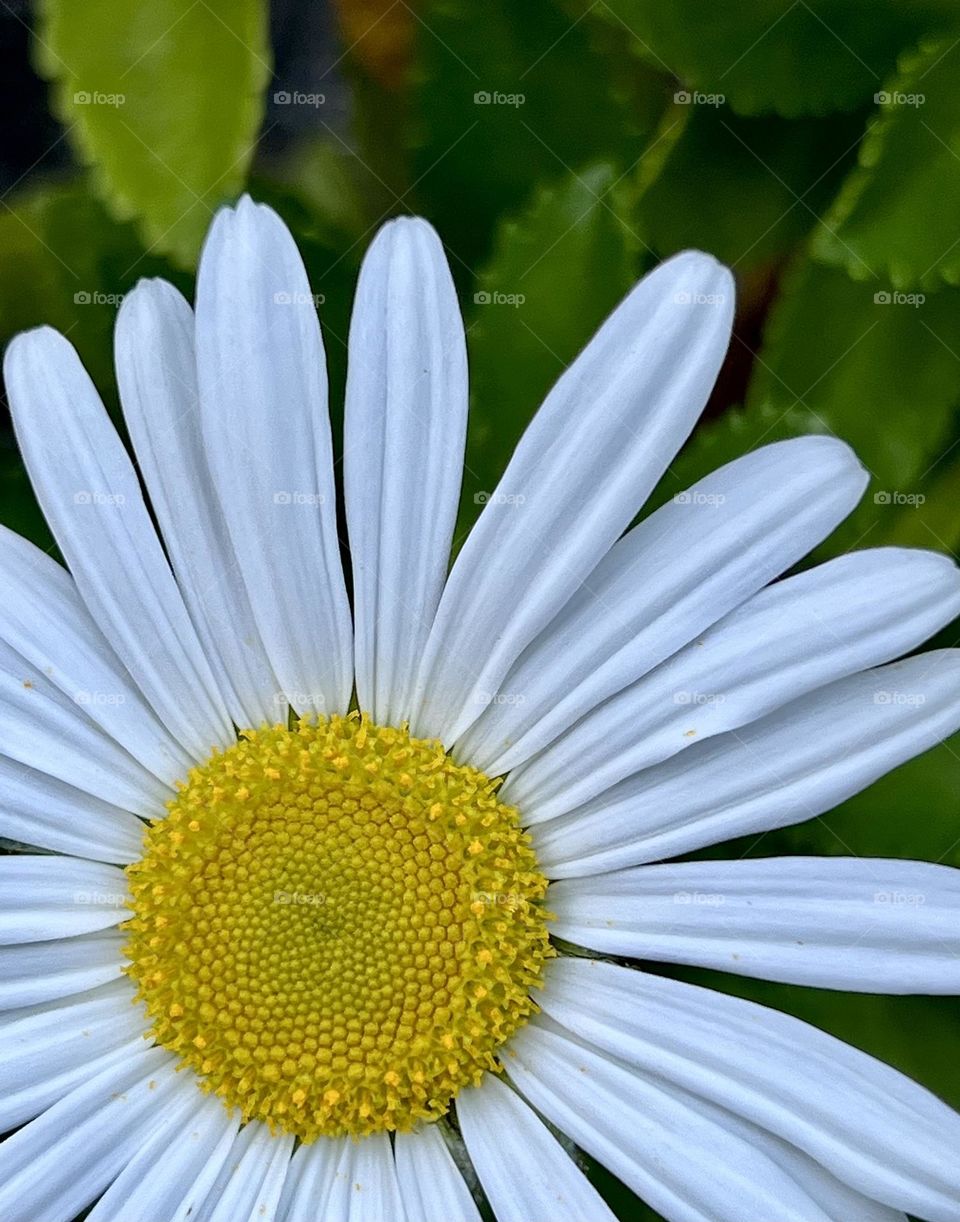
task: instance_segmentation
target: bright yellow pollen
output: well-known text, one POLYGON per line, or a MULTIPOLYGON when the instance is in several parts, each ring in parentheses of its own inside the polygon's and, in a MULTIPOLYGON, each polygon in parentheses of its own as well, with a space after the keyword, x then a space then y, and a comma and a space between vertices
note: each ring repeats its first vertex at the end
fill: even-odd
POLYGON ((515 810, 497 801, 497 784, 475 769, 453 763, 438 743, 415 739, 403 730, 377 726, 355 715, 255 730, 190 773, 165 817, 148 826, 144 857, 128 869, 134 915, 127 921, 129 970, 151 1017, 154 1036, 200 1075, 202 1084, 244 1113, 302 1138, 403 1129, 444 1114, 458 1090, 498 1067, 497 1051, 536 1008, 529 996, 551 952, 543 903, 546 884, 515 810))

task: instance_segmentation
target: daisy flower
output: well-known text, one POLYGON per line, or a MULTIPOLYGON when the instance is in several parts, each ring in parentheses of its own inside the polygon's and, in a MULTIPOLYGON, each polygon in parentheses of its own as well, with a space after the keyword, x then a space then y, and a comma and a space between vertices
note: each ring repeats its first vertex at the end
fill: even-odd
POLYGON ((629 527, 702 411, 729 342, 732 277, 708 255, 682 253, 643 278, 550 392, 450 568, 469 394, 463 325, 440 241, 422 220, 398 219, 380 232, 362 265, 350 331, 342 478, 353 596, 342 567, 324 356, 314 300, 295 243, 275 213, 248 200, 217 215, 201 258, 195 312, 168 283, 144 282, 123 302, 116 328, 116 372, 136 468, 69 342, 47 328, 16 338, 4 366, 18 442, 67 569, 8 531, 0 535, 0 833, 26 850, 0 859, 0 1082, 0 1216, 7 1222, 118 1222, 477 1222, 480 1189, 500 1222, 603 1222, 613 1217, 572 1154, 580 1146, 672 1222, 903 1222, 905 1211, 933 1222, 960 1220, 960 1116, 907 1077, 793 1017, 622 962, 682 963, 817 987, 909 993, 960 992, 960 888, 955 870, 913 861, 802 858, 672 860, 730 838, 816 817, 960 726, 960 651, 912 652, 960 612, 959 573, 943 555, 889 548, 852 553, 780 580, 855 507, 868 478, 847 446, 816 435, 755 449, 629 527))

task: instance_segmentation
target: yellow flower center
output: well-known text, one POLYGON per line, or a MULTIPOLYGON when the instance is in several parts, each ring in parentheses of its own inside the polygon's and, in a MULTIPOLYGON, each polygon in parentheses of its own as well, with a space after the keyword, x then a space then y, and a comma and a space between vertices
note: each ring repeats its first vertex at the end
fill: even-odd
POLYGON ((225 1103, 309 1142, 319 1136, 401 1130, 444 1114, 458 1090, 497 1066, 497 1051, 535 1009, 529 995, 551 953, 542 901, 547 886, 515 810, 497 801, 497 784, 475 769, 455 764, 438 745, 351 715, 245 732, 238 743, 192 771, 163 818, 148 826, 144 858, 127 868, 132 898, 127 955, 157 1041, 177 1053, 225 1103))

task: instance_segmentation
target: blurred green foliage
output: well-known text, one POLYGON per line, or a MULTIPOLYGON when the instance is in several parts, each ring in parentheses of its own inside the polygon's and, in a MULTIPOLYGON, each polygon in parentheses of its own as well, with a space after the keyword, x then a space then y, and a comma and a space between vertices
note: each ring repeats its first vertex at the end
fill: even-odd
MULTIPOLYGON (((167 275, 189 294, 202 235, 216 206, 246 188, 275 205, 298 235, 322 309, 336 418, 340 411, 350 304, 358 261, 378 224, 392 214, 417 211, 434 221, 447 245, 468 325, 473 400, 459 540, 478 512, 477 493, 491 489, 540 398, 632 282, 655 261, 689 245, 706 248, 733 265, 740 294, 736 337, 705 419, 654 495, 653 506, 753 445, 807 432, 832 432, 852 442, 873 478, 862 507, 817 554, 892 542, 957 552, 960 533, 960 7, 947 0, 520 0, 337 1, 341 44, 331 56, 348 83, 349 120, 331 117, 314 101, 315 120, 283 151, 262 151, 271 86, 268 14, 262 0, 43 1, 35 32, 35 57, 75 166, 54 179, 35 168, 6 198, 0 217, 0 338, 45 321, 67 331, 115 411, 110 335, 118 299, 143 275, 167 275)), ((954 740, 913 762, 825 817, 709 854, 792 852, 908 856, 960 864, 960 742, 954 740)), ((899 1065, 960 1106, 960 1010, 952 1000, 861 998, 688 972, 687 976, 790 1010, 899 1065)), ((50 544, 7 430, 0 437, 0 518, 46 547, 50 544)), ((650 1216, 608 1174, 591 1171, 623 1218, 650 1216)), ((956 643, 956 624, 937 643, 956 643)))

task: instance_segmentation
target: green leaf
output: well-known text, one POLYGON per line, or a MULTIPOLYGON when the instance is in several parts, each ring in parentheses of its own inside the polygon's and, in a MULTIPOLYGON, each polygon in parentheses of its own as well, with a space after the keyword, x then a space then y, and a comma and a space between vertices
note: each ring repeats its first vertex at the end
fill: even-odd
POLYGON ((465 528, 479 513, 485 494, 493 490, 526 424, 551 386, 636 278, 636 242, 628 219, 630 207, 615 169, 605 162, 564 178, 558 186, 541 188, 527 209, 499 227, 492 256, 479 275, 468 320, 473 408, 471 413, 460 525, 465 528))
POLYGON ((120 301, 141 277, 160 275, 173 280, 187 292, 191 281, 154 254, 146 254, 132 225, 113 220, 83 182, 45 185, 33 191, 8 200, 0 217, 0 342, 5 343, 18 331, 46 323, 67 334, 110 407, 115 405, 112 341, 113 324, 120 301))
POLYGON ((771 313, 743 411, 732 412, 701 429, 671 468, 658 493, 657 504, 720 464, 760 444, 809 433, 833 433, 850 443, 873 478, 861 506, 830 540, 832 549, 877 542, 928 469, 948 447, 955 406, 960 399, 960 292, 947 288, 913 305, 896 299, 896 295, 850 279, 845 273, 805 261, 790 274, 771 313))
POLYGON ((242 190, 261 118, 263 91, 270 76, 265 7, 260 0, 154 0, 146 5, 134 0, 90 0, 82 5, 65 0, 45 0, 36 53, 42 71, 55 81, 54 104, 84 160, 93 165, 98 189, 118 217, 137 218, 147 244, 191 266, 216 205, 242 190))
POLYGON ((860 118, 843 116, 828 121, 812 119, 740 118, 726 106, 716 107, 674 104, 661 125, 666 134, 676 124, 680 134, 674 139, 659 172, 641 196, 638 214, 641 232, 661 257, 691 246, 704 249, 738 268, 755 266, 789 249, 805 236, 836 191, 852 157, 860 118))
POLYGON ((893 66, 899 52, 925 30, 943 28, 955 17, 947 0, 887 0, 871 5, 850 0, 716 0, 708 5, 701 0, 606 0, 598 6, 580 0, 578 6, 617 25, 644 59, 699 92, 722 95, 742 114, 775 113, 791 117, 854 109, 871 98, 893 66))
POLYGON ((843 266, 856 278, 881 277, 899 289, 934 289, 944 282, 960 285, 960 243, 957 239, 956 218, 960 211, 960 55, 955 38, 926 41, 921 49, 904 57, 898 71, 882 92, 884 102, 870 125, 860 150, 860 168, 851 176, 818 233, 813 253, 825 261, 843 266))
POLYGON ((550 0, 495 0, 481 7, 466 0, 429 0, 420 8, 412 101, 416 207, 434 222, 455 256, 453 266, 473 268, 487 253, 496 218, 523 205, 534 184, 558 177, 586 163, 606 157, 628 168, 645 153, 646 141, 668 96, 663 82, 638 66, 606 29, 602 47, 588 36, 588 23, 575 23, 550 0))

